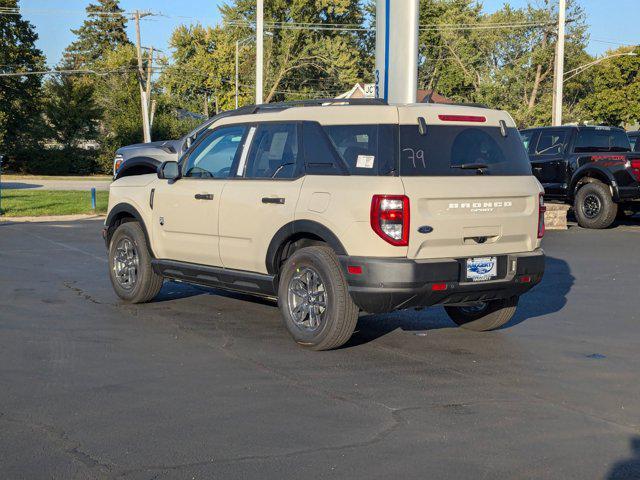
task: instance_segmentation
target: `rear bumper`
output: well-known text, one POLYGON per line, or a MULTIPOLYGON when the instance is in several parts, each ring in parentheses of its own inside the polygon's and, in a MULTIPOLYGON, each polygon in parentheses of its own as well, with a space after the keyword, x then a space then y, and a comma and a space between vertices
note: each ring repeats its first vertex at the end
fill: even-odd
POLYGON ((498 256, 498 276, 496 280, 475 283, 466 281, 466 259, 413 260, 404 258, 380 258, 343 256, 339 257, 353 300, 362 310, 372 313, 380 313, 412 307, 442 304, 455 304, 507 298, 525 293, 542 280, 545 264, 544 253, 541 248, 531 252, 498 256), (360 274, 349 273, 347 266, 358 266, 362 269, 360 274), (436 283, 440 289, 446 283, 446 290, 432 290, 436 283))

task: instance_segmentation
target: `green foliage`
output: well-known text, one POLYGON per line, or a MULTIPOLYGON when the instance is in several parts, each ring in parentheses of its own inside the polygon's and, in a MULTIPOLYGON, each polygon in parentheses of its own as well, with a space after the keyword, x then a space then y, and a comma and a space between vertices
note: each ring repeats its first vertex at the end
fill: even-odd
MULTIPOLYGON (((41 108, 41 80, 39 76, 32 75, 28 76, 10 76, 0 77, 0 153, 5 155, 5 169, 20 169, 28 151, 37 149, 40 126, 38 121, 41 108)), ((38 37, 32 25, 20 15, 0 15, 0 64, 2 69, 12 72, 38 70, 43 68, 45 60, 40 50, 34 46, 38 37)), ((14 8, 18 6, 17 0, 0 0, 0 7, 14 8)))
POLYGON ((640 47, 623 47, 613 51, 609 51, 606 55, 613 55, 633 52, 638 56, 620 56, 605 60, 593 68, 587 78, 590 89, 589 95, 582 100, 581 105, 596 123, 601 123, 609 125, 631 125, 640 123, 640 47))
POLYGON ((87 18, 81 27, 72 31, 78 38, 66 49, 64 63, 66 67, 75 68, 90 67, 102 57, 104 53, 110 51, 119 46, 130 44, 126 32, 127 21, 120 6, 118 0, 99 0, 97 4, 89 4, 86 8, 87 18))
POLYGON ((101 112, 96 104, 94 96, 94 84, 82 78, 73 78, 69 76, 61 76, 52 78, 45 86, 45 116, 50 134, 49 138, 54 140, 63 145, 64 148, 77 148, 82 141, 96 140, 98 136, 98 122, 101 117, 101 112))

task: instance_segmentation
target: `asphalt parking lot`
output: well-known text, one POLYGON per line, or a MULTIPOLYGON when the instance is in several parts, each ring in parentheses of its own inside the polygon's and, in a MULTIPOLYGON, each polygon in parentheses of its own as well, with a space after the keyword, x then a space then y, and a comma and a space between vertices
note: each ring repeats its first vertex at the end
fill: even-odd
POLYGON ((543 244, 548 256, 545 281, 523 299, 516 319, 499 332, 480 334, 455 328, 440 308, 361 317, 356 335, 345 348, 320 354, 297 348, 283 328, 276 306, 266 301, 168 282, 155 303, 137 306, 122 305, 112 292, 107 276, 106 254, 100 235, 101 222, 91 221, 0 225, 0 478, 124 478, 128 479, 175 478, 273 479, 292 478, 412 478, 493 479, 497 478, 640 479, 640 249, 640 222, 604 231, 572 230, 549 233, 543 244))

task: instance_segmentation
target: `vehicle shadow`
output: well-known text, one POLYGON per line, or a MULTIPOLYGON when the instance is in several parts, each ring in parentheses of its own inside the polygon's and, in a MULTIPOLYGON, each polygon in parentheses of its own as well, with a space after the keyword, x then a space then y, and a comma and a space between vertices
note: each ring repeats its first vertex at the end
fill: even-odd
POLYGON ((605 478, 608 480, 636 480, 640 479, 640 437, 636 436, 631 438, 630 445, 632 456, 631 458, 625 459, 615 463, 605 478))
POLYGON ((11 182, 1 182, 1 189, 13 190, 17 190, 30 189, 40 188, 44 185, 35 184, 31 183, 11 182))
MULTIPOLYGON (((530 319, 554 313, 562 309, 567 304, 567 296, 575 281, 569 266, 564 260, 547 256, 543 281, 529 292, 521 297, 516 314, 512 320, 503 326, 500 330, 510 328, 530 319)), ((405 331, 426 331, 444 328, 457 328, 444 312, 435 307, 424 309, 411 309, 380 315, 364 315, 359 318, 355 333, 347 344, 342 348, 348 348, 367 343, 383 336, 397 329, 405 331)))
POLYGON ((158 303, 177 300, 202 295, 212 295, 226 297, 254 303, 263 304, 269 306, 277 306, 277 303, 273 300, 266 298, 254 296, 237 292, 223 290, 214 288, 195 285, 167 280, 165 281, 159 294, 154 298, 153 303, 158 303))

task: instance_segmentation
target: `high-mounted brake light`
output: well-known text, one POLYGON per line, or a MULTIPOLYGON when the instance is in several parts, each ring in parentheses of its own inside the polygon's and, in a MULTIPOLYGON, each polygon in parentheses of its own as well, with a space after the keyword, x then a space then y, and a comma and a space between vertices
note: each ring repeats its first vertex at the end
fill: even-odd
POLYGON ((372 199, 370 215, 371 226, 377 235, 392 245, 397 246, 407 246, 409 239, 410 213, 409 206, 409 198, 403 195, 374 195, 372 199))
POLYGON ((537 238, 540 239, 544 237, 546 228, 545 225, 545 220, 544 218, 546 210, 546 207, 544 203, 544 194, 539 194, 539 216, 538 225, 537 238))
POLYGON ((438 115, 439 120, 444 121, 466 122, 481 123, 486 122, 486 117, 482 116, 462 115, 438 115))
POLYGON ((631 171, 637 181, 640 182, 640 159, 634 159, 630 161, 630 163, 631 171))

